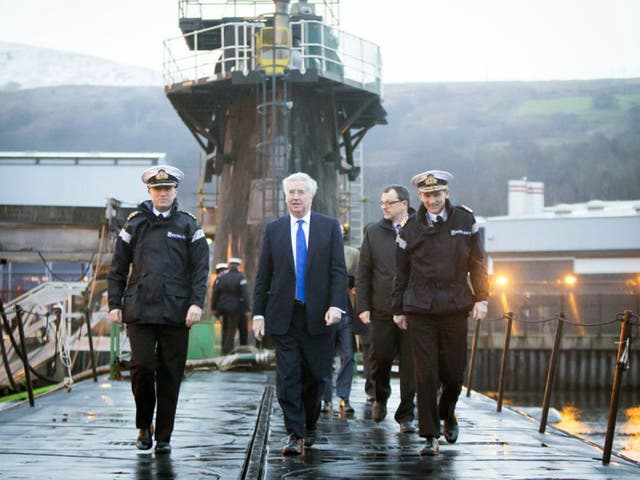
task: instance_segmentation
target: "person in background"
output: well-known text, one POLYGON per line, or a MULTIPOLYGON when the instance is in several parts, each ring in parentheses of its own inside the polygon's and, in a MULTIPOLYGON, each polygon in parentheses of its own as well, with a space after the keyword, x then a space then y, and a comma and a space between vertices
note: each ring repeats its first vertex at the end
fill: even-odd
MULTIPOLYGON (((340 412, 348 415, 353 414, 354 410, 350 403, 351 388, 355 369, 355 339, 352 326, 353 320, 353 298, 349 293, 349 301, 347 305, 347 311, 339 322, 336 334, 334 355, 337 354, 340 360, 340 366, 336 378, 336 395, 340 398, 338 407, 340 412)), ((349 284, 349 289, 353 288, 354 277, 358 262, 359 252, 356 248, 346 245, 344 247, 345 260, 349 284)), ((322 412, 330 412, 333 408, 332 404, 333 382, 331 372, 324 381, 324 387, 322 412)), ((341 226, 344 240, 345 229, 341 226)))
POLYGON ((228 271, 223 275, 217 278, 212 293, 212 309, 216 315, 222 316, 222 354, 227 355, 234 350, 236 330, 239 332, 239 345, 247 345, 248 335, 247 326, 250 309, 247 281, 243 274, 239 271, 239 266, 242 262, 241 258, 233 257, 228 260, 228 271))
POLYGON ((318 183, 305 173, 299 172, 286 177, 282 183, 288 214, 267 224, 263 235, 254 289, 253 332, 258 342, 269 332, 275 346, 277 397, 283 413, 288 439, 282 451, 282 455, 299 455, 316 441, 316 426, 320 413, 323 381, 331 371, 335 326, 341 319, 347 308, 347 278, 342 237, 338 220, 310 210, 318 183))
POLYGON ((225 274, 228 270, 228 264, 224 262, 220 262, 215 265, 216 282, 220 276, 221 276, 225 274))
POLYGON ((108 278, 108 293, 109 315, 112 323, 125 323, 131 347, 131 383, 136 405, 137 449, 145 450, 152 449, 154 433, 156 442, 155 452, 159 454, 169 453, 180 386, 186 361, 190 327, 201 319, 207 287, 209 266, 209 248, 203 231, 190 213, 178 209, 177 191, 184 174, 177 168, 165 164, 149 168, 142 173, 142 181, 146 184, 150 199, 142 203, 128 218, 117 239, 108 278))
POLYGON ((383 189, 380 202, 383 218, 377 222, 366 226, 360 253, 358 273, 356 279, 356 304, 359 317, 364 324, 370 324, 372 337, 371 352, 372 373, 375 392, 375 400, 371 413, 374 421, 381 422, 386 416, 388 399, 391 393, 390 378, 392 365, 395 358, 399 356, 400 402, 393 417, 399 423, 401 433, 415 433, 414 416, 415 383, 411 347, 408 335, 394 323, 391 296, 395 271, 395 257, 396 239, 400 224, 406 219, 410 212, 410 197, 406 188, 399 185, 390 185, 383 189))
POLYGON ((403 222, 396 248, 396 277, 393 293, 394 322, 410 336, 415 366, 419 425, 419 435, 426 439, 419 455, 437 455, 439 451, 438 437, 441 431, 441 420, 444 420, 444 436, 448 443, 455 443, 460 433, 455 408, 461 390, 467 355, 467 325, 469 312, 473 311, 473 319, 484 319, 487 313, 488 279, 478 225, 471 210, 464 206, 453 206, 450 202, 450 183, 453 177, 448 171, 431 170, 416 175, 410 182, 418 188, 422 203, 416 213, 403 222))

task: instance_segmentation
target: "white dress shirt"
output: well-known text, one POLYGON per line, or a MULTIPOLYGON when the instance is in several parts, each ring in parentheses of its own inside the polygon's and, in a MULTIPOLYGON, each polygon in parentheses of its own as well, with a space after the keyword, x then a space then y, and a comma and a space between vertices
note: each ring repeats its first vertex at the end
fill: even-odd
POLYGON ((161 216, 166 218, 169 216, 170 212, 170 210, 169 210, 162 212, 158 211, 154 206, 152 209, 153 213, 157 216, 161 216))
POLYGON ((431 218, 432 222, 435 224, 437 220, 438 215, 439 216, 441 217, 443 222, 445 222, 446 221, 448 217, 447 212, 445 207, 441 212, 437 214, 433 214, 429 211, 428 214, 431 218))

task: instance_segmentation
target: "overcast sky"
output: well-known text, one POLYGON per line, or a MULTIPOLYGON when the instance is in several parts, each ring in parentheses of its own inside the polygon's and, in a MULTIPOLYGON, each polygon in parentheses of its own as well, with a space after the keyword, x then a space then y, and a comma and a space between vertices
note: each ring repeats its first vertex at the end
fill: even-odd
MULTIPOLYGON (((381 45, 384 70, 384 82, 538 80, 640 77, 640 0, 341 0, 340 5, 342 29, 381 45)), ((88 54, 121 62, 162 70, 162 40, 179 35, 177 0, 0 0, 0 41, 23 43, 88 54)))

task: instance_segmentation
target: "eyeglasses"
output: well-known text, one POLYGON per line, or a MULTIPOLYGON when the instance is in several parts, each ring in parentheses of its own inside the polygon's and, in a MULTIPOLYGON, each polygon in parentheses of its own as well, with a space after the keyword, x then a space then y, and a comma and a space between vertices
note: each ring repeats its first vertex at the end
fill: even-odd
POLYGON ((402 201, 403 200, 395 200, 397 201, 379 202, 380 207, 389 207, 393 205, 402 201))

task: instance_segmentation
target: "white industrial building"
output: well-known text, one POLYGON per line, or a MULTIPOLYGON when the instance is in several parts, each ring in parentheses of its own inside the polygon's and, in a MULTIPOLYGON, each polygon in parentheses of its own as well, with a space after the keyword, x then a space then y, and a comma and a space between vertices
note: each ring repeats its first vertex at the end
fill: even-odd
MULTIPOLYGON (((133 208, 141 201, 148 198, 140 177, 143 170, 154 165, 166 163, 166 155, 161 153, 101 152, 0 152, 0 175, 3 180, 3 187, 0 191, 0 295, 6 301, 48 280, 77 281, 91 274, 101 247, 106 250, 108 234, 115 226, 116 217, 133 208)), ((109 259, 103 255, 102 260, 109 259)))
POLYGON ((140 183, 140 173, 150 166, 167 163, 165 153, 98 152, 0 152, 0 175, 5 181, 0 192, 0 205, 105 207, 109 198, 117 199, 124 204, 135 205, 146 198, 140 183))
POLYGON ((640 200, 624 201, 609 201, 593 200, 583 203, 544 206, 544 183, 524 180, 509 181, 509 202, 508 215, 483 219, 485 246, 494 294, 503 295, 510 300, 502 307, 517 311, 523 309, 532 314, 531 304, 545 305, 537 311, 538 317, 545 317, 561 309, 578 320, 596 322, 625 309, 640 312, 640 200))

